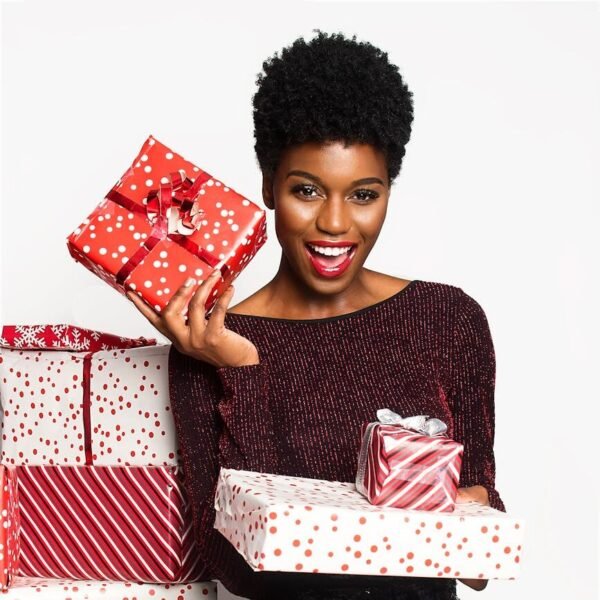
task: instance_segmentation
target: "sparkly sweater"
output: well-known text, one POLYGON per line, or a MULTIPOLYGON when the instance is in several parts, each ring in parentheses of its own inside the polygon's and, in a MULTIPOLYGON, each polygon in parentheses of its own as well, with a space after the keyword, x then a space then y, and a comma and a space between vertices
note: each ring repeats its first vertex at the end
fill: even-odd
MULTIPOLYGON (((225 326, 252 341, 258 349, 260 364, 218 368, 171 349, 169 359, 169 377, 172 408, 182 456, 186 490, 190 498, 198 547, 206 566, 206 578, 217 579, 232 593, 248 598, 266 598, 273 581, 305 582, 312 574, 254 572, 235 549, 213 526, 215 517, 213 503, 219 467, 350 482, 355 480, 361 423, 376 420, 376 409, 387 407, 403 416, 424 415, 441 419, 448 427, 447 436, 465 445, 459 487, 482 485, 488 490, 491 507, 506 511, 495 486, 494 429, 495 354, 487 318, 480 305, 458 286, 414 279, 403 290, 373 305, 343 315, 326 318, 299 320, 226 313, 225 326)), ((376 579, 394 590, 407 590, 407 598, 451 600, 455 597, 456 579, 317 574, 320 583, 350 578, 355 587, 364 586, 376 579)))

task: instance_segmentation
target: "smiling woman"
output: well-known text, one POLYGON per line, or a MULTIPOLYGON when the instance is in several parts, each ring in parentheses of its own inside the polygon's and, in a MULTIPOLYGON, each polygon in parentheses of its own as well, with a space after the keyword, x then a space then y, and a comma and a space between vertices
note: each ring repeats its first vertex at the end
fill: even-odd
MULTIPOLYGON (((226 291, 207 316, 204 304, 217 278, 181 288, 159 316, 143 305, 134 294, 130 297, 154 325, 173 342, 169 364, 171 400, 193 512, 197 544, 206 568, 205 578, 219 579, 231 592, 252 599, 456 600, 456 579, 379 576, 254 572, 213 525, 215 514, 213 503, 219 469, 225 467, 338 481, 355 481, 361 424, 374 420, 377 409, 387 407, 404 416, 425 414, 445 421, 449 436, 464 445, 460 500, 475 499, 504 511, 504 505, 494 486, 494 405, 495 355, 487 320, 479 304, 459 287, 443 283, 403 279, 365 268, 364 263, 377 240, 385 220, 392 183, 399 172, 413 117, 412 95, 387 54, 368 43, 320 32, 310 42, 300 39, 264 64, 254 102, 255 148, 262 175, 262 200, 274 214, 276 234, 282 251, 279 268, 271 280, 240 304, 228 309, 233 290, 226 291), (187 321, 181 313, 189 300, 187 321)), ((485 581, 461 580, 473 588, 485 587, 485 581)), ((298 531, 304 542, 310 543, 309 532, 298 531)), ((277 551, 285 552, 287 539, 277 551)))

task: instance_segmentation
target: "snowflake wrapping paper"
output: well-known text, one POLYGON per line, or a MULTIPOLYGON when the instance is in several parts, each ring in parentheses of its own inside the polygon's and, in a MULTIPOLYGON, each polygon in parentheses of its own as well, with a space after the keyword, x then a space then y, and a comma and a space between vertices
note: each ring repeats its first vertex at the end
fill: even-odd
POLYGON ((20 548, 19 575, 39 577, 64 577, 74 579, 128 581, 155 583, 190 582, 203 580, 204 570, 194 539, 191 507, 184 492, 180 467, 34 466, 16 466, 20 516, 20 548))
POLYGON ((1 516, 0 529, 0 589, 4 590, 10 585, 18 572, 20 551, 20 515, 18 505, 18 493, 16 481, 16 471, 14 467, 7 467, 0 464, 0 512, 1 516))
POLYGON ((16 577, 12 586, 6 595, 12 600, 68 600, 217 600, 217 584, 212 581, 183 584, 155 584, 124 582, 111 582, 91 580, 87 581, 66 579, 51 579, 32 577, 16 577))
MULTIPOLYGON (((362 425, 362 440, 358 461, 356 488, 374 505, 438 512, 450 512, 454 511, 464 448, 463 445, 443 435, 428 435, 396 425, 375 422, 362 425)), ((425 419, 425 417, 415 417, 415 419, 425 419)))
POLYGON ((442 513, 377 506, 372 504, 355 489, 354 483, 330 481, 221 468, 214 503, 216 511, 215 527, 241 554, 253 570, 398 576, 457 578, 515 579, 519 572, 525 523, 502 512, 475 502, 457 504, 453 513, 442 513))
POLYGON ((168 383, 168 356, 171 345, 156 345, 155 340, 119 338, 109 344, 102 342, 103 351, 98 349, 97 341, 104 339, 102 334, 92 331, 83 338, 73 326, 64 325, 5 326, 0 344, 0 400, 2 407, 2 449, 0 460, 3 464, 58 465, 93 464, 97 465, 156 466, 177 464, 179 459, 176 435, 170 406, 168 383), (10 335, 13 328, 19 331, 19 336, 10 335), (97 333, 101 336, 94 342, 97 333))
POLYGON ((217 268, 221 271, 222 279, 215 285, 206 302, 206 311, 210 311, 216 301, 267 240, 265 211, 252 202, 158 141, 150 135, 131 165, 95 209, 67 239, 68 249, 72 257, 121 293, 133 290, 150 306, 160 313, 177 290, 190 275, 200 284, 217 268))

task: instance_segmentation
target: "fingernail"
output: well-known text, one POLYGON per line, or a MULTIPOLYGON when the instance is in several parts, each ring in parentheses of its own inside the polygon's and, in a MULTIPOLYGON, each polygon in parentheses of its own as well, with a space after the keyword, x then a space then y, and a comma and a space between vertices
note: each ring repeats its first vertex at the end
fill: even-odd
POLYGON ((214 276, 220 275, 220 271, 218 270, 216 270, 211 273, 211 277, 216 277, 214 276))
POLYGON ((195 283, 195 279, 191 277, 187 279, 184 284, 184 287, 189 287, 195 283))

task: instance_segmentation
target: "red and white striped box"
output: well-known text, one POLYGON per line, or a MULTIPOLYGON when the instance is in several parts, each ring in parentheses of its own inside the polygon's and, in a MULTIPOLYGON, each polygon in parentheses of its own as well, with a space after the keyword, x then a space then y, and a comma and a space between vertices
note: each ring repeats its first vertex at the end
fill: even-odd
POLYGON ((14 467, 8 467, 0 465, 0 584, 0 589, 4 590, 11 585, 13 579, 18 572, 20 548, 20 540, 19 536, 20 524, 18 505, 18 492, 16 482, 16 472, 14 467))
POLYGON ((179 462, 177 439, 170 405, 168 383, 168 356, 171 345, 156 345, 156 341, 143 338, 131 339, 63 324, 4 326, 0 342, 0 400, 2 408, 2 448, 0 462, 9 465, 82 465, 157 466, 174 465, 179 462))
POLYGON ((354 483, 320 480, 221 468, 215 499, 216 516, 214 525, 244 558, 253 570, 446 578, 514 579, 519 575, 525 522, 503 512, 475 502, 457 504, 453 512, 437 512, 393 508, 373 505, 355 489, 354 483))
POLYGON ((194 540, 191 509, 183 490, 180 467, 41 466, 16 466, 21 519, 19 575, 37 577, 148 582, 154 583, 201 581, 204 574, 194 540))
POLYGON ((445 435, 446 425, 440 420, 422 415, 405 418, 388 409, 381 409, 377 411, 378 421, 364 424, 362 428, 362 441, 358 459, 356 489, 375 505, 435 512, 450 512, 454 510, 460 476, 464 446, 445 435))
POLYGON ((88 581, 65 579, 55 579, 24 577, 16 577, 11 588, 7 593, 9 598, 19 600, 78 600, 217 600, 217 584, 211 581, 182 584, 156 584, 125 582, 102 581, 92 580, 88 581))

